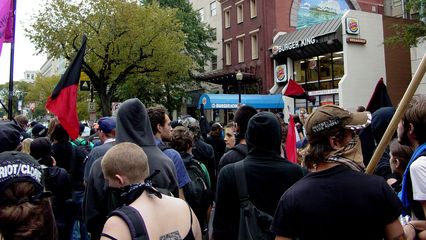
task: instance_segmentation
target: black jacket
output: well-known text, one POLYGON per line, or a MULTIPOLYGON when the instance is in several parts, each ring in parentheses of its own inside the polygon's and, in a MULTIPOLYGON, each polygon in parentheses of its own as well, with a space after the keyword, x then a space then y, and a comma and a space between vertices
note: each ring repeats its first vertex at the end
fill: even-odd
MULTIPOLYGON (((275 115, 269 112, 259 112, 249 120, 246 138, 248 150, 248 156, 244 159, 245 173, 247 181, 247 187, 251 202, 259 209, 273 216, 281 195, 291 186, 307 173, 300 166, 292 163, 287 160, 280 157, 281 135, 281 127, 275 115)), ((239 200, 237 188, 238 184, 235 179, 234 168, 234 163, 226 165, 220 172, 218 179, 216 197, 216 206, 213 224, 213 235, 215 240, 228 239, 238 239, 239 208, 239 200)))

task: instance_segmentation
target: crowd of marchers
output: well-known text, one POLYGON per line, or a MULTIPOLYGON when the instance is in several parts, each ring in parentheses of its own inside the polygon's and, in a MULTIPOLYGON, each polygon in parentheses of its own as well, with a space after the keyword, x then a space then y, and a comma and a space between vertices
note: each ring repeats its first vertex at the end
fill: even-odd
POLYGON ((309 113, 303 108, 294 116, 295 128, 290 130, 284 115, 259 110, 247 105, 239 106, 234 115, 233 121, 224 126, 218 122, 207 123, 204 117, 198 120, 188 115, 173 121, 163 107, 147 107, 138 99, 128 99, 121 104, 116 116, 104 116, 91 126, 80 123, 80 136, 73 140, 57 118, 52 118, 47 127, 21 115, 0 122, 0 240, 31 239, 120 239, 156 239, 167 240, 190 239, 239 239, 426 239, 426 95, 415 95, 404 112, 391 141, 386 148, 372 175, 365 173, 366 167, 395 114, 395 107, 384 107, 370 113, 361 107, 354 113, 334 105, 319 106, 309 113), (298 158, 296 163, 287 159, 286 141, 289 130, 295 133, 298 158))

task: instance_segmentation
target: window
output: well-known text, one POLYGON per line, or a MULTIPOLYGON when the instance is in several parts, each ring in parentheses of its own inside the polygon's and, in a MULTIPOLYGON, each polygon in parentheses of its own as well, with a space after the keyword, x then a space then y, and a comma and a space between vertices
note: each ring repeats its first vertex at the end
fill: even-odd
POLYGON ((211 67, 212 65, 212 70, 216 70, 217 68, 217 56, 215 55, 213 55, 211 59, 211 65, 212 63, 211 67))
POLYGON ((243 21, 243 5, 242 3, 238 5, 237 8, 237 23, 242 23, 243 21))
POLYGON ((226 44, 225 42, 225 64, 227 65, 231 65, 231 42, 227 42, 226 44))
POLYGON ((258 39, 257 34, 252 34, 251 37, 251 45, 252 59, 258 59, 258 39))
POLYGON ((211 16, 216 16, 217 13, 216 8, 216 1, 212 2, 210 4, 210 12, 211 16))
POLYGON ((250 0, 250 14, 251 18, 255 18, 257 15, 257 7, 256 0, 250 0))
POLYGON ((230 11, 229 9, 225 11, 224 18, 225 28, 229 28, 230 26, 230 11))
POLYGON ((202 8, 198 10, 198 11, 200 17, 200 21, 203 22, 204 22, 205 18, 204 20, 204 9, 202 8))
POLYGON ((244 62, 244 38, 239 38, 238 41, 238 62, 240 63, 244 62))

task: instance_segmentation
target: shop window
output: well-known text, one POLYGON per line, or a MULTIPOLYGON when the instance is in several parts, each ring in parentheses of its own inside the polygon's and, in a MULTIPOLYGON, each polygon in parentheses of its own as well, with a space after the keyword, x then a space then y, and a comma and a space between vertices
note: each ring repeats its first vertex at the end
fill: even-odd
POLYGON ((238 5, 237 8, 237 23, 242 23, 243 21, 243 5, 242 3, 238 5))
POLYGON ((243 38, 239 38, 238 41, 238 62, 240 63, 244 62, 244 40, 243 38))
POLYGON ((227 65, 231 65, 231 42, 227 42, 226 44, 225 42, 225 64, 227 65))
POLYGON ((257 15, 257 1, 255 0, 250 0, 250 14, 251 18, 255 18, 257 15))
POLYGON ((210 4, 210 14, 211 16, 215 16, 217 15, 216 2, 216 1, 212 2, 210 4))
POLYGON ((230 11, 229 9, 225 11, 224 14, 224 20, 225 28, 230 28, 230 11))
POLYGON ((257 34, 252 34, 251 37, 251 47, 252 59, 258 59, 258 39, 257 34))

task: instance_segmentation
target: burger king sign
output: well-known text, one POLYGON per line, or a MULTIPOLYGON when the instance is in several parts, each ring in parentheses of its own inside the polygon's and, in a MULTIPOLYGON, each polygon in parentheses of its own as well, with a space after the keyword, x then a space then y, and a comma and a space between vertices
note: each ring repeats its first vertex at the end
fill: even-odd
POLYGON ((350 17, 346 18, 346 32, 349 34, 357 35, 360 32, 359 23, 358 19, 354 18, 348 18, 350 17))
POLYGON ((287 73, 286 64, 284 64, 276 66, 275 71, 275 76, 276 82, 283 82, 287 81, 287 73))

